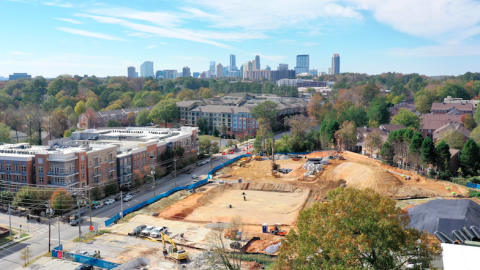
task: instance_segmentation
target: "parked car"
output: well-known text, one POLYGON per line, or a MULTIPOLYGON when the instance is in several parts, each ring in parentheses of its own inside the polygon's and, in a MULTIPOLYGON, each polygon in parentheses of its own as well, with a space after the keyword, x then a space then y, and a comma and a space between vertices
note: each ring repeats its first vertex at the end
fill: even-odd
POLYGON ((210 158, 204 161, 207 162, 205 163, 209 163, 211 160, 210 158))
POLYGON ((161 236, 161 232, 162 233, 166 234, 168 230, 168 227, 157 227, 150 232, 150 236, 156 238, 161 236))
POLYGON ((207 164, 207 161, 202 161, 202 165, 207 164))
POLYGON ((86 256, 93 258, 100 258, 100 254, 97 252, 89 252, 86 256))
POLYGON ((98 203, 93 205, 93 208, 96 209, 101 208, 103 206, 103 202, 98 202, 98 203))
POLYGON ((199 162, 196 163, 196 166, 201 166, 205 163, 199 161, 199 162))
POLYGON ((187 174, 192 174, 193 173, 193 169, 191 169, 187 171, 187 174))
POLYGON ((149 236, 151 231, 156 227, 153 226, 148 226, 141 231, 141 236, 149 236))
POLYGON ((85 256, 90 252, 87 251, 80 251, 76 253, 76 254, 80 255, 85 256))
POLYGON ((80 215, 79 213, 78 210, 76 213, 75 211, 74 218, 76 219, 80 216, 80 217, 84 215, 85 215, 85 211, 80 211, 80 215))
POLYGON ((82 264, 84 265, 79 266, 76 268, 74 269, 77 270, 94 270, 94 267, 90 265, 82 264))
POLYGON ((81 218, 79 219, 75 219, 70 222, 71 227, 72 226, 76 226, 79 225, 79 224, 81 220, 81 218))
POLYGON ((128 235, 135 236, 139 235, 147 226, 145 225, 140 225, 136 227, 132 232, 128 233, 128 235))
POLYGON ((109 199, 105 201, 105 205, 109 205, 114 203, 116 201, 113 199, 109 199))
POLYGON ((125 202, 131 201, 130 200, 134 197, 132 195, 128 195, 124 197, 123 200, 125 202))
POLYGON ((129 191, 128 193, 118 194, 115 199, 116 200, 118 201, 121 200, 122 196, 124 198, 130 195, 130 196, 132 195, 129 191))
POLYGON ((197 175, 195 174, 193 174, 191 175, 192 179, 196 179, 197 177, 197 175))

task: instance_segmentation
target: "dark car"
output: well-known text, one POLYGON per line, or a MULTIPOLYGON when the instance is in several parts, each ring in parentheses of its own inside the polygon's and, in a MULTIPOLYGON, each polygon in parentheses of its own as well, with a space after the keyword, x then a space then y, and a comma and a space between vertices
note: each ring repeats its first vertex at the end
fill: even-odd
POLYGON ((82 219, 75 219, 71 221, 70 224, 71 226, 75 226, 79 225, 79 224, 81 220, 82 219))
POLYGON ((132 232, 128 233, 128 235, 135 236, 139 235, 142 230, 148 226, 145 225, 139 225, 141 226, 137 226, 132 232))
POLYGON ((93 270, 94 268, 93 266, 84 264, 84 265, 79 266, 76 268, 74 269, 77 270, 93 270))
POLYGON ((78 210, 74 215, 75 220, 76 219, 80 216, 81 216, 85 215, 85 211, 81 211, 79 216, 78 210))

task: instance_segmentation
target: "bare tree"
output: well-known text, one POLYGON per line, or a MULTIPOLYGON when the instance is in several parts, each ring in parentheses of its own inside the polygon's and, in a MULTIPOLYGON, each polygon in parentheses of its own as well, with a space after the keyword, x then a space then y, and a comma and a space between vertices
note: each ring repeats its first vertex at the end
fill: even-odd
POLYGON ((15 130, 17 144, 18 142, 18 131, 23 129, 24 125, 24 115, 23 111, 19 109, 9 108, 4 111, 3 116, 3 122, 13 130, 15 130))
POLYGON ((383 142, 380 135, 377 133, 369 133, 365 139, 364 144, 365 147, 370 150, 370 155, 372 155, 375 148, 376 149, 380 150, 380 149, 383 144, 383 142))

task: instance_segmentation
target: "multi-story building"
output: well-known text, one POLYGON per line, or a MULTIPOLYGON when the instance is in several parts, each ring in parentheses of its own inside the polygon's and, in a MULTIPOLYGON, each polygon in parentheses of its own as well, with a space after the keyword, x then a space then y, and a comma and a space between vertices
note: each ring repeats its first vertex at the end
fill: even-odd
POLYGON ((333 54, 332 59, 332 66, 331 68, 332 74, 340 74, 340 55, 338 54, 333 54))
POLYGON ((128 78, 135 78, 135 72, 136 74, 135 67, 133 66, 131 66, 127 68, 128 74, 128 78))
POLYGON ((177 70, 165 70, 163 71, 164 75, 164 79, 176 79, 177 77, 177 70))
POLYGON ((220 62, 218 65, 217 63, 216 70, 216 77, 219 78, 223 77, 223 66, 220 62))
POLYGON ((288 64, 282 63, 281 62, 277 68, 277 70, 288 70, 288 64))
POLYGON ((462 115, 435 114, 422 114, 420 117, 421 121, 419 130, 425 138, 428 137, 432 139, 433 139, 433 133, 438 129, 452 122, 455 123, 462 123, 461 119, 462 115))
POLYGON ((200 75, 200 73, 198 72, 194 72, 192 73, 194 78, 198 78, 200 75))
POLYGON ((133 113, 136 117, 140 111, 145 110, 149 110, 149 111, 153 109, 153 107, 143 107, 139 108, 127 108, 118 110, 104 111, 99 111, 94 113, 93 115, 88 112, 84 113, 79 116, 79 127, 83 129, 90 129, 94 128, 105 127, 108 120, 112 119, 117 121, 126 126, 127 125, 126 121, 129 114, 133 113))
POLYGON ((256 70, 261 70, 260 57, 261 56, 257 55, 255 57, 255 64, 256 70))
POLYGON ((472 103, 433 103, 431 108, 431 112, 434 114, 459 114, 461 115, 465 114, 469 114, 473 116, 475 112, 475 105, 472 103))
POLYGON ((283 79, 292 79, 296 78, 296 74, 295 70, 281 69, 283 70, 277 70, 271 71, 272 73, 271 78, 275 81, 277 81, 283 79))
POLYGON ((473 104, 475 109, 477 109, 476 108, 480 102, 480 100, 464 100, 461 98, 452 98, 451 96, 447 96, 444 100, 443 103, 448 104, 473 104))
POLYGON ((230 56, 230 71, 237 71, 236 62, 236 56, 232 54, 230 56))
POLYGON ((268 65, 266 65, 266 70, 272 71, 270 70, 272 70, 270 66, 268 65))
POLYGON ((245 80, 246 78, 250 79, 261 79, 263 78, 268 80, 268 79, 272 78, 272 71, 266 70, 267 69, 263 70, 245 71, 243 76, 245 80))
POLYGON ((149 77, 154 77, 154 71, 153 62, 149 61, 146 61, 141 65, 140 70, 140 76, 144 78, 149 77))
POLYGON ((182 72, 182 76, 187 77, 191 76, 190 68, 187 66, 183 68, 182 72))
POLYGON ((310 69, 308 73, 313 76, 318 76, 318 70, 314 69, 310 69))
POLYGON ((279 112, 277 116, 279 120, 287 115, 298 114, 306 114, 306 110, 308 101, 300 98, 296 98, 280 97, 275 95, 244 93, 231 93, 223 96, 219 98, 215 98, 199 100, 193 100, 177 102, 180 112, 180 121, 187 125, 197 125, 199 118, 206 118, 210 128, 220 129, 224 124, 227 128, 227 133, 232 134, 243 134, 247 133, 253 135, 258 127, 258 123, 253 118, 250 113, 257 105, 268 100, 278 103, 278 108, 279 112))
POLYGON ((296 65, 295 70, 297 74, 306 73, 308 73, 309 69, 309 55, 297 55, 296 61, 296 65))
POLYGON ((157 72, 156 70, 155 78, 159 79, 160 78, 164 78, 164 71, 158 70, 157 72))
POLYGON ((216 69, 215 61, 210 61, 210 66, 209 70, 213 72, 214 74, 216 69))
POLYGON ((29 75, 26 73, 13 73, 13 75, 9 75, 9 80, 16 80, 22 78, 31 78, 31 75, 29 75))
POLYGON ((333 83, 322 81, 307 80, 299 79, 281 79, 277 81, 277 86, 281 86, 284 85, 288 86, 305 87, 324 87, 331 86, 334 84, 333 83))

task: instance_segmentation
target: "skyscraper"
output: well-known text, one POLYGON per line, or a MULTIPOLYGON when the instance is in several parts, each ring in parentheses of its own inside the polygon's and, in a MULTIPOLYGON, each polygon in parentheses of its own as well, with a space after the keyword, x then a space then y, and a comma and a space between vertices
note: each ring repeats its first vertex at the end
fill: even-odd
POLYGON ((236 56, 232 54, 230 56, 230 71, 235 71, 237 70, 236 63, 236 56))
POLYGON ((309 55, 297 55, 296 64, 295 70, 297 74, 306 73, 308 73, 309 69, 309 55))
POLYGON ((269 65, 268 65, 266 65, 266 70, 269 70, 270 72, 271 68, 269 65))
POLYGON ((163 79, 164 73, 164 72, 160 70, 156 71, 155 77, 157 78, 157 79, 162 77, 163 79))
POLYGON ((9 75, 9 80, 16 80, 22 78, 31 78, 31 75, 29 75, 26 73, 13 73, 13 75, 9 75))
POLYGON ((184 77, 192 76, 191 75, 190 70, 191 69, 187 66, 183 68, 182 72, 184 77))
POLYGON ((281 62, 277 68, 277 70, 288 70, 288 64, 282 63, 281 62))
POLYGON ((177 70, 165 70, 163 71, 164 77, 164 79, 175 79, 177 76, 177 70))
POLYGON ((253 61, 248 61, 252 63, 252 66, 250 70, 248 71, 253 71, 258 70, 257 67, 256 60, 251 60, 253 61))
POLYGON ((149 61, 146 61, 141 65, 140 70, 140 76, 145 78, 148 77, 154 77, 154 73, 153 62, 149 61))
POLYGON ((223 66, 220 62, 218 65, 217 63, 216 70, 216 77, 219 78, 223 77, 223 66))
POLYGON ((198 72, 193 72, 193 76, 194 78, 198 78, 200 75, 200 73, 198 72))
POLYGON ((215 61, 210 61, 210 71, 215 72, 215 61))
POLYGON ((135 78, 135 67, 133 66, 131 66, 127 68, 128 72, 128 78, 135 78))
POLYGON ((261 69, 260 60, 260 56, 258 55, 255 56, 256 70, 260 70, 261 69))
POLYGON ((340 74, 340 55, 338 54, 333 54, 332 61, 332 74, 340 74))

